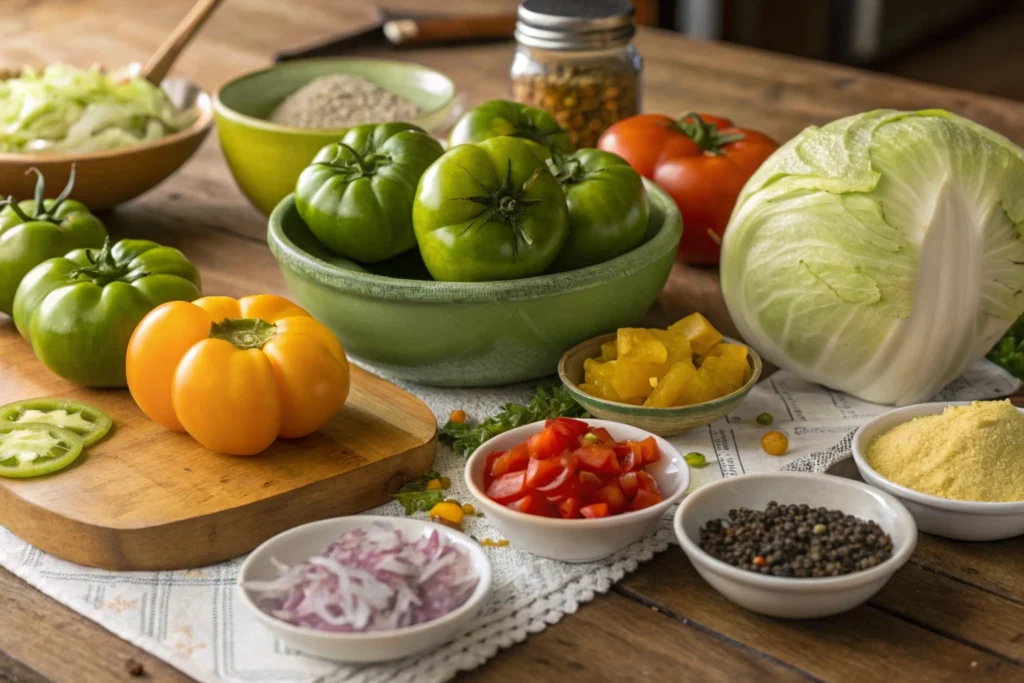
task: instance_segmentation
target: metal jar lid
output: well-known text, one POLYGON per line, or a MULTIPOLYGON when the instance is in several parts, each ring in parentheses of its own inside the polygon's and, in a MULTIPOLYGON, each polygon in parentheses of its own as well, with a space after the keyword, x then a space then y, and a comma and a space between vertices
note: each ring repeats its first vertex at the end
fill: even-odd
POLYGON ((521 44, 528 47, 553 50, 582 50, 608 48, 628 43, 635 34, 634 9, 630 0, 526 0, 519 7, 515 38, 521 44))

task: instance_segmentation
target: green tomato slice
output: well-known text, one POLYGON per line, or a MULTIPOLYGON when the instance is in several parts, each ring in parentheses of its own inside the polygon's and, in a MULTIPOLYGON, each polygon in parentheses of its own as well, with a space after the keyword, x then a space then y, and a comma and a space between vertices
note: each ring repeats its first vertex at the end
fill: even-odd
POLYGON ((84 447, 84 441, 82 437, 68 430, 50 424, 30 423, 7 424, 0 425, 0 477, 23 478, 39 476, 60 470, 71 464, 81 453, 84 447))
POLYGON ((96 407, 75 400, 60 398, 37 398, 11 403, 0 407, 0 426, 11 424, 18 425, 27 423, 48 424, 73 432, 82 438, 86 447, 90 446, 101 440, 109 431, 114 423, 111 416, 96 407))

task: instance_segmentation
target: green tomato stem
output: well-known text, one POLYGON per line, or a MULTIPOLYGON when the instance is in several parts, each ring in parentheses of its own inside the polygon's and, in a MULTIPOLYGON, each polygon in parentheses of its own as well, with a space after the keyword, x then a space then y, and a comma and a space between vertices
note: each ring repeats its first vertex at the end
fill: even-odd
POLYGON ((242 350, 260 349, 276 335, 277 329, 275 325, 261 319, 253 318, 244 318, 240 319, 226 319, 218 323, 213 323, 208 337, 225 341, 242 350))
POLYGON ((700 148, 705 153, 716 156, 724 154, 724 145, 744 139, 743 133, 721 134, 715 124, 706 122, 697 112, 687 112, 681 116, 676 125, 679 131, 691 138, 700 148))

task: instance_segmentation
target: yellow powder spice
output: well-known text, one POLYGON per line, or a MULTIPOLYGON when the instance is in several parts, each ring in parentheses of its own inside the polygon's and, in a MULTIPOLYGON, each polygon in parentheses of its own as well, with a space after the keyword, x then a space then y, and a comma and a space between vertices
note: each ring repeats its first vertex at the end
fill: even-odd
POLYGON ((1024 416, 1008 401, 975 402, 968 406, 948 406, 942 414, 918 418, 897 426, 874 440, 868 450, 867 459, 871 467, 886 479, 922 493, 958 500, 988 502, 1009 502, 1024 501, 1024 416))

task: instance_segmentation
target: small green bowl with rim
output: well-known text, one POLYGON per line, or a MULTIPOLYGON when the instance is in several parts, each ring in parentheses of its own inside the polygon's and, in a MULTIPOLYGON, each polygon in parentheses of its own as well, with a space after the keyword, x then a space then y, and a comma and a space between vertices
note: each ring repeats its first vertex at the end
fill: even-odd
MULTIPOLYGON (((762 371, 762 361, 754 349, 748 345, 747 358, 751 375, 748 381, 740 388, 724 397, 693 405, 663 408, 640 406, 605 400, 586 393, 579 388, 584 378, 584 361, 589 358, 601 358, 601 344, 616 340, 617 332, 594 337, 579 343, 564 354, 559 363, 558 370, 559 378, 576 400, 593 416, 634 426, 662 436, 671 436, 683 433, 695 427, 708 424, 724 416, 736 408, 744 399, 759 379, 762 371)), ((723 340, 728 343, 744 344, 727 337, 723 340)))
POLYGON ((329 129, 304 128, 273 123, 267 119, 284 99, 320 76, 343 73, 359 76, 418 105, 421 110, 420 116, 410 121, 432 134, 439 134, 457 116, 459 106, 454 82, 442 73, 416 63, 394 60, 351 58, 334 58, 291 61, 242 76, 221 87, 215 95, 213 105, 220 143, 232 174, 244 194, 264 215, 269 215, 285 196, 293 192, 298 176, 322 147, 341 138, 349 128, 329 129))
POLYGON ((565 349, 592 335, 639 323, 659 295, 669 275, 682 231, 681 217, 673 200, 653 183, 644 179, 651 211, 645 240, 635 249, 603 263, 576 270, 514 280, 487 282, 442 282, 432 280, 416 249, 379 264, 360 265, 331 253, 317 241, 298 214, 293 197, 285 198, 269 218, 268 242, 295 301, 334 331, 348 354, 389 375, 436 386, 465 387, 503 385, 553 375, 565 349))

